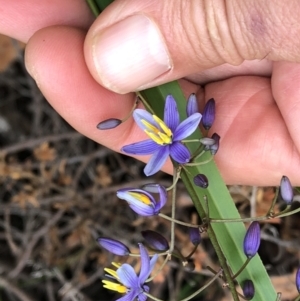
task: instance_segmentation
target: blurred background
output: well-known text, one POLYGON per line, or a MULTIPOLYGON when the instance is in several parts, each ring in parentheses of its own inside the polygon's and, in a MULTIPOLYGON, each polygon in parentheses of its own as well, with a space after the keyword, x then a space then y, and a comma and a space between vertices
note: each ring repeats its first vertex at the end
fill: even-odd
MULTIPOLYGON (((149 229, 158 231, 169 238, 169 222, 156 217, 142 218, 129 209, 125 202, 115 198, 116 190, 125 187, 137 187, 153 181, 145 178, 142 172, 144 164, 122 155, 115 153, 77 133, 52 109, 24 68, 23 55, 24 45, 0 35, 0 301, 57 301, 80 301, 115 300, 122 297, 103 288, 101 280, 105 278, 103 268, 109 266, 112 261, 132 263, 139 270, 139 260, 117 257, 100 248, 95 241, 98 236, 106 236, 118 239, 129 246, 133 252, 138 252, 137 243, 143 241, 140 231, 149 229)), ((261 223, 262 241, 259 252, 276 290, 283 293, 283 300, 291 300, 298 295, 295 285, 295 272, 299 265, 300 243, 300 223, 298 214, 281 220, 276 219, 261 223)), ((173 301, 186 297, 206 282, 211 274, 207 271, 206 265, 218 270, 218 262, 209 241, 204 232, 202 242, 193 258, 195 269, 191 271, 185 269, 179 261, 173 260, 152 283, 151 293, 161 299, 173 301)), ((265 214, 271 204, 275 191, 273 187, 259 187, 229 186, 230 191, 241 215, 245 217, 265 214)), ((184 187, 178 183, 177 218, 189 222, 200 222, 184 187)), ((221 280, 217 282, 192 300, 212 301, 231 301, 230 293, 222 287, 221 280)), ((188 254, 193 248, 185 228, 176 227, 176 244, 183 254, 188 254)), ((171 185, 171 177, 159 172, 155 177, 155 181, 160 181, 165 185, 171 185)), ((162 211, 170 215, 170 202, 162 211)), ((299 207, 299 202, 294 202, 293 207, 299 207)), ((284 202, 279 202, 277 207, 284 206, 284 202)))

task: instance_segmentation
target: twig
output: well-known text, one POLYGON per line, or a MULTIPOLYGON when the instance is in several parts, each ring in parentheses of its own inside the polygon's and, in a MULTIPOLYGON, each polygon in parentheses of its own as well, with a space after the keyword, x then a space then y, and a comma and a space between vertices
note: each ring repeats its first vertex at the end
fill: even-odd
POLYGON ((30 297, 23 291, 15 285, 10 281, 1 276, 0 277, 0 286, 4 289, 11 292, 12 293, 22 301, 34 301, 36 300, 30 297))
POLYGON ((22 254, 21 258, 18 259, 18 263, 16 267, 8 274, 9 278, 14 278, 19 274, 26 264, 31 254, 34 247, 41 237, 45 235, 49 230, 49 228, 56 224, 59 219, 60 219, 64 212, 64 210, 59 210, 53 217, 46 225, 36 232, 34 234, 31 240, 27 245, 27 247, 23 254, 22 254))

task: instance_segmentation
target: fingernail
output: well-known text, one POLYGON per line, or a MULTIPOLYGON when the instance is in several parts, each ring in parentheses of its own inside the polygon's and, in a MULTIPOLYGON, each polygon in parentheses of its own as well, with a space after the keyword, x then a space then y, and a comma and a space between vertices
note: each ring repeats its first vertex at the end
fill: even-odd
POLYGON ((126 93, 137 90, 138 88, 147 84, 166 72, 171 69, 172 63, 166 46, 163 38, 156 24, 149 18, 144 15, 133 15, 96 34, 94 38, 93 51, 93 57, 96 69, 103 85, 109 89, 119 93, 126 93))

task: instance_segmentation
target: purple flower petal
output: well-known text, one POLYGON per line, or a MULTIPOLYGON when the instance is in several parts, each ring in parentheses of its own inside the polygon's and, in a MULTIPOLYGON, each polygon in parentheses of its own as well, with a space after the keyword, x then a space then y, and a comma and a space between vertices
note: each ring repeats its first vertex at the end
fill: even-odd
POLYGON ((158 254, 154 254, 150 260, 150 271, 149 276, 150 274, 154 268, 155 265, 159 257, 158 254))
POLYGON ((98 244, 103 247, 103 248, 116 255, 123 256, 128 255, 130 252, 130 250, 126 245, 119 241, 114 239, 103 237, 99 237, 97 240, 98 244))
POLYGON ((155 152, 153 154, 149 161, 144 169, 144 172, 146 176, 150 176, 154 174, 160 170, 164 164, 167 159, 169 155, 169 145, 165 145, 167 146, 160 146, 160 148, 155 152))
POLYGON ((126 264, 122 264, 120 268, 118 268, 116 272, 119 278, 121 283, 128 288, 133 288, 138 286, 139 284, 139 280, 132 266, 128 264, 124 263, 126 264))
POLYGON ((149 255, 143 244, 139 243, 141 263, 141 267, 139 277, 139 285, 142 286, 145 282, 149 276, 151 272, 150 267, 150 260, 149 255))
POLYGON ((121 151, 127 154, 134 155, 148 155, 153 153, 158 150, 161 146, 157 144, 157 143, 150 139, 142 141, 136 143, 130 144, 123 147, 122 147, 121 151))
POLYGON ((156 203, 155 206, 155 210, 157 213, 158 214, 161 208, 166 204, 167 200, 167 192, 164 186, 160 185, 159 184, 158 191, 159 195, 159 199, 156 203))
POLYGON ((299 266, 296 273, 296 278, 295 283, 296 281, 296 287, 300 295, 300 266, 299 266))
POLYGON ((190 157, 190 153, 187 147, 181 143, 179 142, 173 142, 172 146, 171 144, 170 147, 170 155, 177 163, 181 164, 185 164, 189 162, 191 155, 190 157))
POLYGON ((143 109, 135 109, 133 113, 133 117, 138 126, 143 130, 144 130, 148 128, 140 121, 145 120, 149 123, 156 127, 156 128, 159 127, 157 123, 154 119, 152 115, 152 114, 147 111, 143 109))
POLYGON ((174 132, 180 122, 179 115, 176 102, 173 96, 172 95, 168 95, 166 98, 165 102, 164 115, 164 121, 166 125, 170 128, 172 132, 174 132))
POLYGON ((145 191, 138 189, 122 189, 117 191, 117 197, 126 201, 132 210, 136 212, 138 214, 142 216, 151 216, 155 214, 156 214, 155 211, 156 203, 154 199, 150 194, 145 191), (143 202, 139 199, 130 194, 130 192, 137 193, 148 198, 149 198, 150 203, 147 203, 143 202))
MULTIPOLYGON (((138 300, 139 301, 146 301, 147 300, 147 296, 145 294, 141 293, 140 293, 137 298, 138 300)), ((145 291, 145 288, 144 289, 145 291)))
POLYGON ((187 103, 186 112, 188 117, 195 113, 199 113, 198 103, 196 97, 196 96, 193 92, 189 97, 187 103))
POLYGON ((135 289, 130 291, 120 298, 115 301, 131 301, 135 300, 135 299, 138 295, 138 291, 135 289))
POLYGON ((176 129, 173 135, 173 141, 179 141, 186 138, 192 134, 198 127, 199 124, 201 120, 202 115, 200 113, 196 113, 192 115, 179 124, 179 125, 176 129))

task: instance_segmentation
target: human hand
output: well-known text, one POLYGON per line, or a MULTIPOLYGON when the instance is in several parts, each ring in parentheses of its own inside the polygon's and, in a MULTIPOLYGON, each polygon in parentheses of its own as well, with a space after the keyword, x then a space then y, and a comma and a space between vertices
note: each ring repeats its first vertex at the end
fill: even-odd
MULTIPOLYGON (((214 97, 217 104, 216 121, 211 131, 221 135, 221 148, 215 158, 226 183, 266 185, 277 185, 282 175, 287 175, 295 186, 300 184, 298 173, 300 165, 300 144, 298 119, 300 115, 299 89, 300 68, 298 64, 300 57, 300 44, 298 37, 300 30, 298 19, 300 5, 297 1, 281 2, 258 1, 253 3, 236 1, 226 2, 226 13, 223 1, 176 1, 172 2, 127 0, 116 1, 96 20, 85 38, 86 32, 93 19, 84 2, 79 0, 53 1, 49 4, 34 0, 24 2, 21 10, 16 3, 6 3, 0 14, 0 31, 25 42, 30 38, 26 51, 26 64, 29 71, 52 106, 77 130, 92 139, 117 151, 124 145, 143 139, 144 135, 130 120, 110 132, 101 132, 95 128, 98 122, 111 117, 121 118, 129 112, 135 98, 133 93, 121 95, 107 90, 104 86, 122 93, 134 90, 148 83, 152 86, 178 78, 186 96, 195 91, 203 108, 204 100, 214 97), (121 40, 126 37, 126 26, 119 23, 118 30, 110 42, 93 48, 93 41, 99 40, 98 33, 108 26, 112 34, 115 29, 110 25, 137 13, 141 13, 154 20, 164 40, 164 46, 155 45, 161 50, 159 58, 161 64, 157 67, 148 53, 142 27, 143 22, 149 25, 149 18, 141 22, 137 16, 126 22, 140 22, 134 29, 141 33, 142 39, 134 44, 142 61, 137 65, 133 60, 138 56, 133 55, 116 59, 113 55, 113 50, 122 46, 121 40), (106 58, 104 62, 93 62, 93 58, 106 58), (126 68, 125 60, 136 68, 126 68), (85 43, 85 57, 83 51, 84 39, 85 43), (162 63, 167 56, 168 63, 162 63)), ((169 164, 164 170, 171 171, 169 164)))

